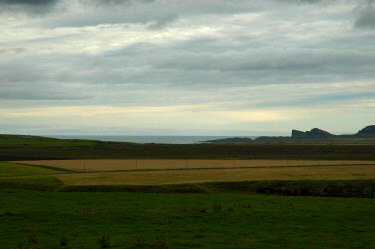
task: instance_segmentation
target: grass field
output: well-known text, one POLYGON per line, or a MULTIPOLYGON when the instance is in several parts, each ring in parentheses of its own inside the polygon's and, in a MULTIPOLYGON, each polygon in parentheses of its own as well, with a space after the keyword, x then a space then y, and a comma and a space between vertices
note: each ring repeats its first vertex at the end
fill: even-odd
POLYGON ((375 248, 375 202, 371 199, 300 197, 290 197, 232 194, 179 194, 111 193, 66 193, 5 190, 0 190, 0 228, 2 232, 0 238, 0 249, 9 249, 21 242, 27 242, 27 235, 35 234, 40 248, 60 248, 59 241, 63 235, 68 239, 68 248, 101 248, 96 243, 98 237, 105 235, 110 236, 111 248, 134 248, 133 237, 137 235, 145 238, 145 243, 141 248, 151 248, 156 236, 163 234, 169 248, 213 248, 217 249, 226 248, 375 248))
POLYGON ((9 147, 13 148, 42 147, 54 147, 58 146, 59 147, 86 146, 90 146, 95 145, 99 143, 98 141, 90 140, 82 140, 62 139, 58 139, 46 137, 31 136, 25 135, 5 135, 1 134, 0 137, 0 148, 9 148, 9 147))
POLYGON ((0 162, 0 177, 18 176, 43 175, 54 174, 59 172, 59 171, 47 168, 35 167, 28 165, 16 163, 0 162))
POLYGON ((369 143, 337 143, 330 143, 327 139, 310 141, 309 144, 299 144, 301 140, 288 143, 259 142, 239 144, 212 144, 208 143, 198 144, 140 144, 120 142, 107 142, 88 140, 66 140, 49 138, 14 135, 0 135, 0 161, 30 160, 95 159, 255 159, 316 160, 375 160, 375 140, 371 139, 365 140, 369 143))
POLYGON ((30 248, 32 243, 27 241, 27 237, 35 234, 39 248, 84 248, 100 248, 96 241, 102 235, 110 236, 111 248, 151 248, 157 236, 164 235, 168 248, 356 248, 375 248, 375 184, 374 145, 219 145, 206 144, 198 145, 142 145, 126 143, 107 143, 84 141, 70 141, 39 138, 10 136, 7 141, 0 137, 0 159, 13 162, 0 162, 0 249, 14 248, 19 242, 30 248), (135 235, 145 240, 144 245, 136 247, 133 241, 135 235), (68 246, 60 247, 60 240, 64 235, 68 240, 68 246), (39 159, 42 161, 19 162, 14 162, 21 159, 39 159), (49 161, 45 159, 80 159, 76 160, 49 161), (301 196, 277 196, 268 194, 295 195, 301 196), (343 196, 348 198, 333 198, 329 196, 343 196), (309 195, 326 197, 305 197, 309 195))

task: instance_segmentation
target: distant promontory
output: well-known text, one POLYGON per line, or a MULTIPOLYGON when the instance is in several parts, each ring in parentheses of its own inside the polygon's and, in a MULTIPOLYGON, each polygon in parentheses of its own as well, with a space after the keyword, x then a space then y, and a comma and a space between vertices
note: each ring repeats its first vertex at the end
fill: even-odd
POLYGON ((291 136, 278 136, 280 137, 272 136, 262 136, 255 139, 254 140, 250 138, 244 137, 236 137, 220 139, 212 140, 205 141, 205 142, 216 143, 246 143, 256 141, 262 142, 273 141, 277 141, 281 142, 286 140, 290 141, 291 140, 300 141, 298 140, 327 139, 352 139, 375 138, 375 125, 369 125, 355 133, 356 134, 335 135, 323 130, 318 128, 314 128, 309 131, 302 131, 293 129, 291 136))
POLYGON ((295 139, 304 138, 364 138, 368 137, 373 138, 375 137, 375 125, 371 125, 359 130, 356 134, 346 135, 334 135, 326 131, 316 128, 311 129, 313 130, 303 132, 298 130, 292 130, 292 134, 291 138, 297 138, 295 139))

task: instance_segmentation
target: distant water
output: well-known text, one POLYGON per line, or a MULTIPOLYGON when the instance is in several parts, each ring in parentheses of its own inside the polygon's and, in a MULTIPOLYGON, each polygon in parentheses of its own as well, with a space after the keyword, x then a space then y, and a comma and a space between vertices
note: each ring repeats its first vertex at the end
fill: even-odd
POLYGON ((233 137, 246 137, 254 139, 257 136, 122 136, 124 135, 118 136, 90 135, 49 135, 48 137, 63 139, 74 139, 95 140, 106 141, 123 142, 146 143, 174 144, 191 144, 202 143, 208 140, 212 140, 228 138, 233 137))

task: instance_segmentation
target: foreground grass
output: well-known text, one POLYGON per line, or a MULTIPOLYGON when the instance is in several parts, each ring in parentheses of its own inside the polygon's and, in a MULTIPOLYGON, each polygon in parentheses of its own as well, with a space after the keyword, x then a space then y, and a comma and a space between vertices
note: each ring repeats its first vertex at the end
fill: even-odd
POLYGON ((0 180, 0 189, 18 189, 39 190, 43 191, 47 190, 52 191, 56 190, 60 188, 64 185, 62 181, 61 182, 58 178, 51 176, 22 176, 18 177, 1 177, 0 180))
POLYGON ((106 235, 110 236, 111 248, 134 248, 132 239, 136 234, 145 237, 145 248, 150 248, 156 236, 163 234, 170 248, 375 248, 375 203, 373 199, 343 198, 297 197, 264 196, 232 193, 202 194, 165 194, 143 193, 81 193, 43 192, 20 190, 0 190, 0 249, 10 248, 25 240, 29 234, 36 234, 40 248, 64 248, 59 246, 59 240, 63 235, 69 239, 67 248, 99 248, 95 241, 99 236, 106 235), (214 206, 222 208, 214 212, 214 206))

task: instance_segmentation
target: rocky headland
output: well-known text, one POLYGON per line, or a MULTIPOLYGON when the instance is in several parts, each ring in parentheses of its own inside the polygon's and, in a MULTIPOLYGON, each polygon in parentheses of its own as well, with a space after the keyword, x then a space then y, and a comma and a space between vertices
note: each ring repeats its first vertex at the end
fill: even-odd
POLYGON ((222 139, 210 140, 204 142, 217 143, 246 143, 255 141, 264 142, 279 142, 295 140, 295 141, 304 140, 315 140, 322 139, 320 140, 328 139, 332 140, 333 139, 356 139, 375 138, 375 125, 369 125, 355 133, 356 134, 351 134, 335 135, 323 130, 318 128, 314 128, 309 131, 302 131, 293 129, 291 136, 262 136, 255 139, 244 137, 235 137, 222 139))

